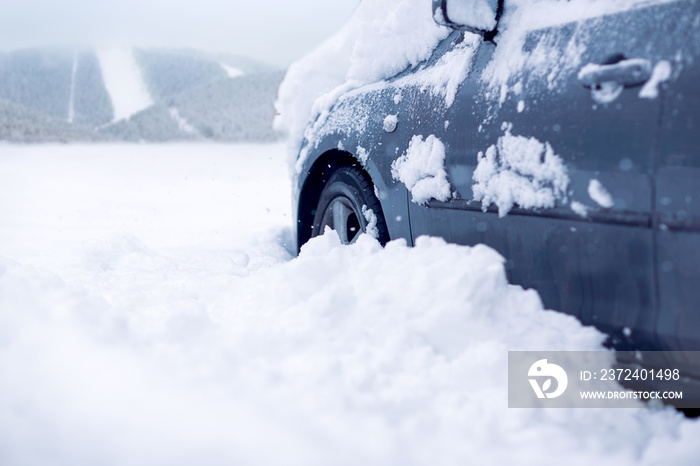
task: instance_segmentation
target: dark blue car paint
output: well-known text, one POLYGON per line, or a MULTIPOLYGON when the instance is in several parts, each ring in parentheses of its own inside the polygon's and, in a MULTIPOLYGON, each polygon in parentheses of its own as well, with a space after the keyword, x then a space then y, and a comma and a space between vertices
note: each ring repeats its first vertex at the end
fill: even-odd
MULTIPOLYGON (((639 99, 639 87, 626 88, 613 103, 598 105, 572 69, 555 90, 548 87, 541 74, 522 73, 523 95, 509 94, 502 106, 489 97, 485 85, 478 77, 492 58, 500 37, 481 43, 468 78, 462 83, 453 105, 447 107, 443 98, 415 87, 392 87, 391 83, 434 63, 463 39, 458 30, 445 39, 426 63, 405 71, 386 86, 340 99, 331 113, 359 107, 372 114, 363 128, 343 128, 303 144, 310 154, 303 165, 296 190, 305 193, 298 212, 300 246, 311 235, 303 218, 323 187, 323 174, 340 154, 352 163, 360 145, 370 153, 365 168, 376 186, 392 239, 404 238, 410 243, 420 235, 437 235, 459 244, 487 243, 506 257, 509 281, 538 291, 546 307, 568 313, 610 334, 610 343, 619 349, 700 350, 700 168, 698 124, 700 120, 700 64, 700 7, 696 1, 678 1, 531 32, 524 46, 534 48, 540 40, 564 48, 573 40, 585 40, 587 47, 580 64, 613 62, 622 58, 644 58, 655 64, 664 59, 673 64, 674 74, 656 99, 639 99), (484 151, 503 134, 503 122, 512 123, 512 133, 548 142, 565 163, 571 181, 568 200, 550 209, 534 210, 514 209, 501 219, 494 207, 482 212, 480 203, 472 201, 472 175, 479 151, 484 151), (446 202, 430 201, 426 206, 413 203, 404 185, 391 178, 391 163, 406 150, 412 136, 435 134, 446 146, 445 167, 456 198, 446 202), (587 187, 592 178, 599 179, 615 199, 614 208, 600 208, 588 198, 587 187), (583 199, 593 208, 585 219, 572 211, 570 202, 583 199), (388 133, 381 126, 386 115, 398 115, 397 130, 388 133), (525 110, 518 112, 519 99, 525 100, 525 110), (393 97, 399 92, 402 98, 397 104, 393 97)), ((684 361, 668 361, 694 375, 700 377, 699 367, 683 367, 684 361)))

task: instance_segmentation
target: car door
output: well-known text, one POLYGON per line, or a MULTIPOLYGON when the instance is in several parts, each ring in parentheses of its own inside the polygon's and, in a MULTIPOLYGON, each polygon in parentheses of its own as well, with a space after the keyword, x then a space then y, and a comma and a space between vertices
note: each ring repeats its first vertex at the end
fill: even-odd
MULTIPOLYGON (((653 232, 651 227, 653 151, 661 107, 659 99, 641 99, 639 94, 656 63, 667 55, 657 47, 660 22, 668 21, 662 4, 652 7, 618 11, 613 10, 579 21, 526 28, 521 15, 509 25, 507 11, 495 41, 482 44, 468 79, 464 81, 438 135, 446 147, 445 166, 454 194, 449 201, 410 205, 412 235, 437 234, 462 244, 488 243, 504 255, 510 281, 538 291, 546 307, 567 312, 612 334, 616 347, 653 347, 655 310, 653 232)), ((562 14, 548 17, 567 17, 565 8, 577 9, 580 2, 561 2, 562 14)))
MULTIPOLYGON (((700 350, 700 250, 700 95, 699 91, 700 71, 697 64, 700 59, 700 7, 697 2, 678 2, 671 7, 676 21, 663 29, 669 49, 674 48, 674 54, 667 56, 664 67, 657 72, 658 86, 653 97, 664 102, 662 126, 658 147, 658 173, 656 178, 655 227, 657 250, 659 301, 658 337, 664 349, 694 351, 700 350)), ((688 361, 674 361, 675 367, 683 368, 688 361)))

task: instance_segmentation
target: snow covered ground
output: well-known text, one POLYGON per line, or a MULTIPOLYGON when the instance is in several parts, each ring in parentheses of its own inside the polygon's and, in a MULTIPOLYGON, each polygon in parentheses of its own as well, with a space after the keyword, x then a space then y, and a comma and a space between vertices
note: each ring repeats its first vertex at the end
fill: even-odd
POLYGON ((283 145, 0 146, 0 465, 243 465, 583 464, 698 464, 700 425, 669 409, 507 409, 507 349, 600 349, 601 335, 565 315, 543 310, 536 293, 507 284, 500 256, 484 246, 460 247, 424 237, 413 249, 395 241, 383 249, 367 235, 352 246, 341 246, 333 232, 312 241, 296 259, 291 253, 290 190, 283 145))

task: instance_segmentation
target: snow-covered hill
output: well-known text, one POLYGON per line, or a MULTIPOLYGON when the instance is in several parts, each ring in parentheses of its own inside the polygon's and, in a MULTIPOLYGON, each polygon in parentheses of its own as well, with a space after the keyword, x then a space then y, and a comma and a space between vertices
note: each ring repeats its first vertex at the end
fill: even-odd
POLYGON ((176 93, 170 94, 159 102, 134 115, 103 128, 101 133, 120 140, 135 141, 213 140, 220 141, 273 141, 280 137, 272 128, 276 90, 283 77, 283 71, 273 71, 248 75, 244 74, 233 78, 226 77, 176 93))
POLYGON ((0 100, 0 141, 15 141, 33 143, 52 141, 59 142, 82 141, 98 141, 103 139, 102 135, 94 132, 87 128, 72 124, 59 118, 49 116, 45 114, 4 100, 0 100))
POLYGON ((278 138, 271 128, 274 102, 283 71, 246 58, 214 55, 188 50, 114 48, 97 50, 30 49, 0 54, 0 102, 7 109, 0 114, 0 140, 29 142, 112 140, 146 141, 193 140, 264 141, 278 138), (24 115, 28 111, 37 116, 31 120, 13 115, 24 115), (52 128, 36 128, 49 118, 52 128))

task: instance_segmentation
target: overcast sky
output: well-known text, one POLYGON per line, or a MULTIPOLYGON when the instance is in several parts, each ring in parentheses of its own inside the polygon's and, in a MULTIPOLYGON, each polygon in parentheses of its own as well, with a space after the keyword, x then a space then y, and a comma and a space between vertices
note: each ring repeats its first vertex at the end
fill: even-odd
POLYGON ((1 0, 0 17, 0 47, 5 50, 41 46, 95 46, 100 47, 129 45, 134 46, 189 47, 214 52, 227 52, 245 55, 275 64, 285 66, 321 42, 344 23, 360 0, 1 0))

